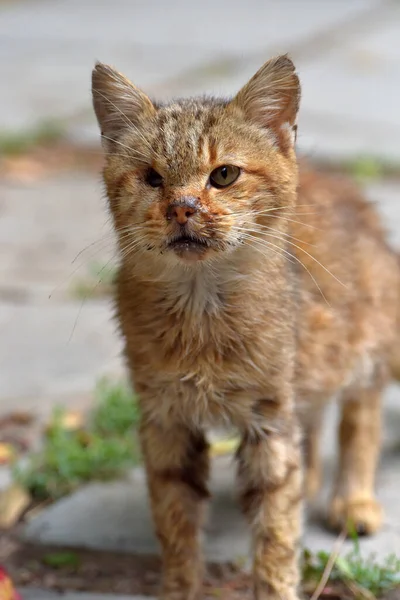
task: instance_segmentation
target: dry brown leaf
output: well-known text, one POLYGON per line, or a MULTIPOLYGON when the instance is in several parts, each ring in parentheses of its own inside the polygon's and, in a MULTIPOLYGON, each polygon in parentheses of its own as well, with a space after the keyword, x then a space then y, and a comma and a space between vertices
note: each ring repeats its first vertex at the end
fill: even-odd
MULTIPOLYGON (((71 431, 77 430, 81 428, 84 424, 84 414, 79 411, 71 411, 66 412, 61 416, 57 422, 63 429, 71 431)), ((51 420, 45 427, 45 433, 48 433, 55 423, 51 420)))
POLYGON ((0 464, 5 465, 3 464, 8 464, 14 460, 16 454, 15 451, 14 447, 9 443, 5 442, 0 442, 0 464))
POLYGON ((16 181, 24 183, 31 183, 46 176, 46 169, 38 161, 33 158, 25 156, 18 157, 6 158, 3 162, 3 168, 9 178, 16 181))
POLYGON ((34 415, 32 413, 25 411, 15 411, 4 415, 0 419, 0 428, 12 426, 24 427, 31 424, 35 419, 34 415))
POLYGON ((28 492, 21 486, 17 484, 13 484, 0 493, 0 529, 10 529, 19 519, 24 510, 28 507, 31 502, 31 498, 28 492))

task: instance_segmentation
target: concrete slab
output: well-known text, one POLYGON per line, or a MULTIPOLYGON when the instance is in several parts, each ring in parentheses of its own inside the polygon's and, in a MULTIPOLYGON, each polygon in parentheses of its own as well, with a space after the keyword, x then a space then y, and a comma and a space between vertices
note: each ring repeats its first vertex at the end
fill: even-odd
POLYGON ((299 147, 308 154, 338 159, 363 154, 372 154, 396 161, 400 159, 398 140, 400 132, 398 73, 400 66, 400 38, 398 31, 400 8, 395 1, 355 0, 351 2, 328 0, 319 5, 314 1, 266 3, 261 0, 251 0, 244 13, 236 2, 207 0, 198 6, 180 0, 172 3, 167 12, 161 0, 150 4, 118 0, 111 10, 108 2, 81 2, 37 0, 33 3, 6 4, 1 6, 0 35, 0 65, 5 78, 13 83, 5 87, 0 103, 0 130, 27 129, 44 120, 62 119, 71 138, 79 142, 98 143, 98 132, 90 106, 90 73, 94 60, 99 59, 115 65, 148 91, 164 98, 179 94, 212 93, 224 95, 234 93, 271 54, 289 51, 297 62, 303 83, 303 97, 299 128, 299 147), (229 15, 229 27, 220 28, 229 15))
POLYGON ((50 0, 38 0, 33 4, 20 3, 15 6, 5 6, 2 10, 1 34, 18 40, 29 39, 33 40, 46 39, 60 42, 74 40, 88 43, 111 42, 121 44, 134 42, 157 47, 161 45, 194 46, 209 46, 219 52, 223 49, 233 51, 241 44, 251 49, 262 48, 271 40, 275 43, 279 40, 292 41, 307 38, 324 28, 336 26, 345 20, 353 18, 380 2, 376 0, 355 0, 350 4, 344 0, 327 0, 323 10, 311 0, 304 0, 300 8, 290 0, 282 0, 281 6, 259 0, 250 0, 245 11, 240 11, 240 5, 236 0, 232 2, 205 0, 201 5, 189 4, 183 0, 176 0, 165 10, 163 3, 159 0, 150 7, 145 3, 132 3, 128 0, 118 0, 113 6, 111 12, 109 3, 105 0, 98 2, 90 0, 84 2, 61 0, 56 8, 50 0), (220 27, 229 20, 229 27, 220 27), (290 12, 291 19, 287 18, 290 12))
POLYGON ((242 58, 255 53, 262 55, 264 61, 271 53, 291 51, 296 45, 305 43, 335 28, 342 29, 344 23, 354 20, 379 4, 378 0, 354 0, 350 3, 343 0, 325 0, 323 7, 310 0, 297 3, 287 0, 277 3, 266 3, 261 0, 250 0, 243 11, 238 1, 231 2, 207 0, 198 5, 178 0, 170 4, 167 12, 161 0, 149 4, 119 0, 112 4, 87 0, 83 2, 63 0, 56 3, 46 0, 37 0, 33 3, 24 3, 1 6, 0 33, 0 56, 6 57, 0 63, 5 79, 13 83, 5 87, 0 103, 0 130, 24 129, 44 120, 53 119, 66 119, 90 108, 90 72, 96 58, 114 64, 131 76, 137 84, 152 89, 199 67, 227 57, 242 58))
POLYGON ((338 38, 335 45, 325 52, 300 63, 303 92, 301 114, 299 122, 302 147, 310 153, 331 158, 343 158, 356 155, 373 155, 398 162, 400 158, 398 139, 400 132, 400 117, 397 108, 400 101, 400 90, 397 82, 400 69, 400 46, 392 42, 399 39, 400 5, 392 3, 379 15, 362 29, 343 39, 338 38))
MULTIPOLYGON (((12 183, 0 182, 0 299, 6 290, 21 289, 26 296, 35 289, 43 294, 36 294, 44 301, 51 293, 53 299, 61 295, 71 299, 71 292, 78 278, 87 277, 89 266, 94 263, 105 264, 112 259, 115 253, 114 238, 102 188, 100 174, 74 173, 45 178, 41 178, 28 183, 12 183)), ((12 299, 11 293, 7 296, 12 299)))
MULTIPOLYGON (((2 409, 14 398, 42 400, 53 396, 53 401, 69 394, 85 394, 92 390, 96 379, 108 372, 113 373, 122 371, 121 345, 112 316, 111 299, 79 298, 73 294, 79 280, 87 281, 95 289, 97 278, 92 284, 87 272, 91 265, 98 262, 98 281, 102 279, 101 268, 112 260, 114 244, 98 176, 74 174, 68 177, 62 176, 38 181, 29 185, 0 183, 0 334, 3 341, 0 351, 2 409)), ((26 407, 26 401, 20 403, 26 407)))
MULTIPOLYGON (((25 530, 24 537, 29 540, 44 543, 128 552, 132 551, 147 554, 158 553, 158 546, 154 534, 149 510, 144 473, 137 468, 127 480, 112 483, 105 485, 101 483, 93 484, 81 489, 75 494, 56 503, 31 522, 25 530)), ((237 557, 248 553, 248 539, 246 526, 235 504, 231 487, 232 471, 231 459, 217 461, 214 471, 213 491, 215 495, 215 502, 210 506, 209 523, 206 529, 205 540, 206 553, 210 560, 225 560, 228 555, 237 557)))
POLYGON ((43 397, 54 395, 54 400, 61 395, 86 393, 93 390, 95 380, 107 373, 121 373, 121 343, 116 334, 116 326, 111 319, 110 303, 87 301, 81 311, 79 302, 52 306, 50 302, 34 305, 23 306, 0 303, 0 335, 3 342, 0 347, 0 362, 2 366, 0 378, 1 395, 5 398, 35 397, 38 404, 43 397))

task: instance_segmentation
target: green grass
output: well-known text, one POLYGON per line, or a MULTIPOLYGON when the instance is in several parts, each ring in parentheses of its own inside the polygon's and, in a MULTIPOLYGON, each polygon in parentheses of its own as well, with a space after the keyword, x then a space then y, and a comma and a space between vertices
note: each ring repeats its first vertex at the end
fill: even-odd
POLYGON ((356 179, 361 182, 365 182, 377 180, 387 177, 398 177, 400 174, 400 163, 395 161, 388 160, 387 158, 379 157, 371 155, 362 155, 358 157, 344 161, 338 165, 342 170, 356 179))
POLYGON ((96 393, 98 404, 95 410, 93 411, 91 420, 93 429, 101 435, 108 436, 123 436, 131 433, 133 427, 138 424, 140 416, 138 404, 129 387, 123 382, 110 383, 108 380, 104 379, 99 382, 96 389, 96 393))
POLYGON ((361 156, 356 159, 349 161, 345 166, 346 171, 358 180, 362 181, 379 179, 383 177, 387 168, 383 161, 371 156, 361 156))
POLYGON ((54 569, 60 569, 66 567, 76 570, 80 565, 80 559, 77 553, 68 551, 62 551, 58 552, 54 552, 46 554, 42 559, 43 564, 50 567, 54 569))
POLYGON ((30 150, 37 145, 42 145, 54 143, 63 137, 64 130, 60 122, 48 120, 44 121, 33 128, 28 130, 12 132, 0 131, 0 155, 8 156, 13 155, 13 156, 22 154, 30 150))
MULTIPOLYGON (((341 583, 346 585, 356 597, 369 599, 380 596, 389 590, 400 585, 400 559, 393 555, 389 556, 380 563, 374 554, 366 557, 361 555, 359 543, 355 535, 354 540, 354 546, 351 552, 343 556, 337 556, 334 561, 327 585, 331 585, 335 583, 341 583)), ((305 582, 313 582, 318 583, 324 575, 331 557, 329 553, 321 551, 313 555, 310 551, 304 550, 303 577, 305 582)))
POLYGON ((50 499, 54 500, 70 493, 84 483, 95 480, 107 480, 118 477, 140 461, 136 432, 139 419, 139 412, 137 400, 128 386, 123 383, 114 383, 103 379, 97 386, 95 392, 95 405, 89 417, 86 425, 76 430, 67 430, 62 423, 63 410, 59 408, 55 411, 41 450, 29 457, 26 466, 15 466, 14 473, 16 480, 26 488, 36 500, 50 499))
POLYGON ((117 269, 116 265, 109 263, 103 264, 99 262, 91 262, 88 266, 87 276, 76 281, 72 288, 72 295, 77 298, 82 299, 100 297, 111 294, 113 289, 114 284, 117 273, 117 269))

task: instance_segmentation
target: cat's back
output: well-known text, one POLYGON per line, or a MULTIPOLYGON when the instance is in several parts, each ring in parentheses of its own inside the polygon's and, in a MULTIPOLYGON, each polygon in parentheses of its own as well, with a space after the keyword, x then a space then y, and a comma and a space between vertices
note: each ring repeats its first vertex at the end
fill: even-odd
POLYGON ((297 211, 291 226, 291 252, 295 255, 300 283, 299 298, 300 306, 298 322, 299 341, 298 364, 298 383, 306 391, 324 389, 333 391, 353 381, 367 376, 378 362, 385 362, 397 338, 396 325, 399 301, 399 278, 398 257, 386 242, 386 234, 376 207, 366 200, 354 184, 348 180, 309 169, 305 164, 301 166, 297 211))

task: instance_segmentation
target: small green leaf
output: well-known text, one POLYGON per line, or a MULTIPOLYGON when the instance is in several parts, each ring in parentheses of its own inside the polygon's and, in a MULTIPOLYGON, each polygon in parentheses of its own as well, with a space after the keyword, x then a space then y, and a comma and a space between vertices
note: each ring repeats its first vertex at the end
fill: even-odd
POLYGON ((46 555, 41 559, 44 564, 53 568, 58 568, 67 567, 78 568, 80 564, 79 556, 75 553, 71 552, 57 552, 53 553, 50 553, 46 555))
POLYGON ((350 564, 346 558, 339 556, 338 556, 335 561, 335 565, 340 572, 342 576, 343 576, 347 579, 352 580, 354 579, 354 574, 350 564))

